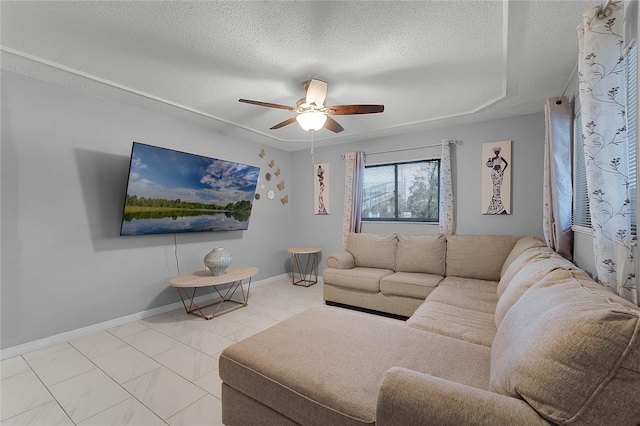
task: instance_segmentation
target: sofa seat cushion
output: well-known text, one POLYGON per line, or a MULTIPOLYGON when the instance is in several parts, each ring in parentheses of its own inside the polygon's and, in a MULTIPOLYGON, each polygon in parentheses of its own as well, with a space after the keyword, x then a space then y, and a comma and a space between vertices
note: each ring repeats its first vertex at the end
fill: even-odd
POLYGON ((308 425, 374 425, 376 420, 376 407, 379 389, 386 371, 395 366, 401 367, 486 390, 489 384, 490 349, 410 328, 399 322, 376 318, 356 312, 345 311, 337 308, 324 307, 308 310, 227 348, 219 357, 220 377, 226 385, 273 409, 297 423, 308 425))
POLYGON ((400 272, 410 272, 430 274, 445 276, 445 270, 446 238, 441 234, 439 235, 398 235, 398 240, 395 271, 400 272))
POLYGON ((392 270, 372 268, 357 267, 352 269, 343 269, 325 268, 322 275, 324 282, 337 286, 372 292, 380 292, 380 280, 384 277, 394 273, 392 270))
POLYGON ((491 376, 491 390, 505 395, 524 399, 542 416, 556 424, 619 425, 640 424, 640 309, 582 274, 573 274, 562 281, 540 282, 529 288, 509 310, 500 324, 492 349, 491 376))
POLYGON ((439 284, 439 286, 444 286, 478 291, 481 292, 486 292, 495 295, 498 282, 496 281, 485 280, 466 278, 451 276, 446 276, 439 284))
POLYGON ((498 301, 497 294, 485 291, 444 285, 445 286, 439 286, 430 294, 428 298, 430 302, 435 302, 486 313, 494 315, 498 301))
POLYGON ((436 288, 438 284, 444 277, 437 275, 419 273, 398 272, 384 277, 380 280, 380 291, 385 295, 393 295, 411 297, 420 299, 424 299, 436 288))
POLYGON ((352 254, 354 258, 356 267, 377 268, 384 269, 395 270, 395 263, 398 237, 394 234, 383 236, 367 233, 350 233, 347 237, 347 241, 346 250, 352 254))
POLYGON ((446 276, 453 276, 486 280, 499 281, 502 267, 517 241, 519 237, 503 235, 447 235, 446 270, 446 276))
POLYGON ((496 332, 496 328, 493 314, 460 307, 438 302, 433 302, 427 299, 414 313, 405 323, 410 327, 458 339, 479 345, 491 347, 496 332))

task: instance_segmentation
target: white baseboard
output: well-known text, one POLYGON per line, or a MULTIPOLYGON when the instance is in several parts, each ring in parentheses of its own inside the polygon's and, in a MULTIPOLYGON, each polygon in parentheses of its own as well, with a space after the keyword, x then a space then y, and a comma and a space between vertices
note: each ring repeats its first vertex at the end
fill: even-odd
MULTIPOLYGON (((132 322, 164 313, 183 307, 183 302, 179 301, 171 304, 154 308, 122 317, 66 332, 12 347, 0 350, 0 360, 7 359, 19 355, 41 349, 81 337, 100 331, 102 331, 132 322)), ((271 282, 290 277, 289 272, 261 280, 251 282, 252 287, 260 286, 271 282)), ((218 296, 212 298, 210 294, 195 297, 195 302, 200 303, 209 301, 214 302, 220 299, 218 296)), ((243 284, 243 287, 247 288, 248 284, 243 284)))

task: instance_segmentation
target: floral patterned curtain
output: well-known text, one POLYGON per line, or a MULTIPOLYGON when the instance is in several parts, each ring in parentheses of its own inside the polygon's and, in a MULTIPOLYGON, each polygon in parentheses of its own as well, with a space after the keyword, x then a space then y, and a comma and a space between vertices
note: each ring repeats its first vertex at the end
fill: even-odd
POLYGON ((440 163, 440 176, 439 223, 439 232, 442 234, 455 234, 453 193, 450 148, 451 140, 442 140, 442 149, 440 163))
POLYGON ((594 250, 599 282, 609 286, 618 294, 637 304, 638 300, 631 242, 631 224, 628 179, 628 170, 625 79, 623 53, 623 1, 615 1, 610 4, 610 14, 600 14, 600 7, 595 7, 584 13, 583 22, 578 28, 579 42, 579 60, 580 98, 583 129, 585 160, 593 234, 594 250))
POLYGON ((345 179, 344 202, 342 250, 346 249, 347 238, 348 234, 352 232, 359 233, 361 228, 362 202, 365 156, 364 152, 358 151, 356 152, 349 152, 345 154, 345 179))
POLYGON ((548 99, 545 105, 545 146, 544 169, 543 202, 543 230, 546 244, 567 259, 572 261, 573 248, 572 213, 572 204, 571 143, 571 111, 569 102, 566 97, 548 99))

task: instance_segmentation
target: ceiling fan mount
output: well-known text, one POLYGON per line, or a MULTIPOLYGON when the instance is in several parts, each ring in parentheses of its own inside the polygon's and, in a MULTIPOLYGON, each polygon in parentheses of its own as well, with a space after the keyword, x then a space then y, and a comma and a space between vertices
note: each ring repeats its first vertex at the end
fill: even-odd
POLYGON ((302 113, 310 111, 321 111, 326 108, 326 103, 322 102, 324 103, 320 106, 317 106, 315 103, 311 104, 307 102, 306 98, 301 98, 296 102, 296 106, 297 107, 293 108, 293 112, 300 113, 302 113))
POLYGON ((312 79, 303 82, 302 87, 306 92, 306 96, 298 100, 295 107, 245 99, 239 99, 239 102, 272 108, 280 109, 284 109, 299 115, 288 119, 271 127, 271 130, 278 129, 297 121, 305 131, 317 131, 323 127, 335 133, 345 130, 337 121, 330 117, 330 115, 350 115, 380 113, 384 111, 384 105, 347 105, 327 106, 325 100, 327 92, 327 83, 321 80, 312 79))

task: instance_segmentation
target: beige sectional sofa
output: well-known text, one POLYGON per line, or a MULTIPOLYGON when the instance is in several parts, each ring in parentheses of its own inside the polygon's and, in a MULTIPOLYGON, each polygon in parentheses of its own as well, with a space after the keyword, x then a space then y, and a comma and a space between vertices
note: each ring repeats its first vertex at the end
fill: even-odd
POLYGON ((218 363, 223 386, 223 422, 227 425, 535 425, 539 424, 640 425, 640 309, 593 281, 587 274, 556 254, 535 237, 469 236, 414 238, 359 235, 346 247, 356 252, 351 260, 343 253, 328 257, 324 275, 325 296, 337 302, 410 316, 406 323, 334 307, 310 309, 224 350, 218 363), (443 250, 424 253, 408 249, 409 245, 422 244, 445 245, 443 250), (386 262, 379 269, 365 257, 375 255, 378 240, 386 262), (362 259, 352 243, 368 240, 362 259), (420 271, 400 256, 420 257, 420 271), (394 256, 386 249, 396 239, 394 256), (372 284, 377 275, 378 289, 372 284))

